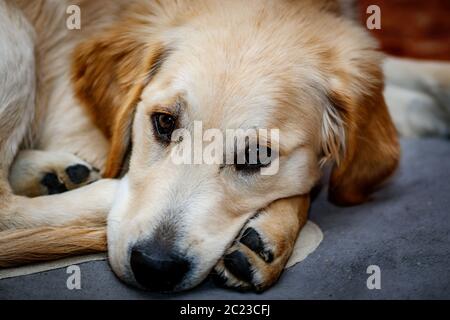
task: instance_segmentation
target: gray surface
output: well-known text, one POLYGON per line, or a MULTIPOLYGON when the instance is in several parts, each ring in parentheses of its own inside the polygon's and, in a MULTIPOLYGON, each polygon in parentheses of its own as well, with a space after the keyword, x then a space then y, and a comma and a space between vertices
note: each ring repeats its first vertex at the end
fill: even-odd
POLYGON ((201 299, 336 299, 437 298, 450 299, 450 196, 450 142, 437 140, 404 140, 402 144, 403 154, 401 167, 395 178, 384 188, 376 194, 372 202, 352 208, 338 208, 325 201, 325 189, 312 205, 311 217, 324 231, 324 240, 318 249, 303 262, 286 271, 278 283, 271 289, 262 294, 240 293, 218 288, 208 281, 195 289, 185 293, 173 295, 152 294, 129 288, 116 279, 106 262, 90 262, 81 265, 82 289, 71 291, 66 288, 67 275, 64 269, 0 281, 0 298, 39 299, 142 299, 156 298, 201 299), (368 290, 366 286, 366 267, 373 264, 380 266, 382 290, 368 290))

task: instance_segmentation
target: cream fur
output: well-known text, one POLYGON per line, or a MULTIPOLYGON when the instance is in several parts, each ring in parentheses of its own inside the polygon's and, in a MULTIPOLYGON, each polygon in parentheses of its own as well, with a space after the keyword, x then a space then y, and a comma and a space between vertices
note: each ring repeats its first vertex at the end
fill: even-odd
POLYGON ((0 78, 0 86, 1 90, 0 101, 0 200, 8 191, 7 180, 9 167, 26 136, 27 131, 34 117, 35 91, 35 77, 34 33, 32 28, 19 10, 2 1, 0 4, 0 41, 3 45, 0 48, 0 68, 2 76, 0 78))
MULTIPOLYGON (((0 54, 11 61, 20 57, 26 64, 0 65, 14 80, 0 87, 0 100, 7 96, 7 102, 0 105, 0 143, 2 174, 0 181, 0 230, 18 228, 104 224, 108 211, 108 241, 110 262, 114 270, 123 280, 136 284, 130 264, 130 252, 135 244, 153 238, 161 223, 170 224, 175 230, 176 249, 196 263, 175 290, 189 289, 204 279, 215 265, 218 272, 228 276, 228 285, 264 290, 277 280, 292 251, 298 232, 305 223, 309 204, 309 192, 321 176, 320 165, 326 161, 343 163, 336 184, 349 203, 365 201, 362 191, 383 180, 395 169, 398 155, 396 141, 382 98, 381 54, 376 53, 374 41, 359 27, 337 16, 338 7, 334 1, 275 1, 263 0, 235 1, 203 0, 191 1, 75 1, 82 9, 83 18, 82 31, 70 31, 64 27, 67 5, 73 1, 20 0, 8 3, 16 28, 12 29, 0 22, 0 39, 10 44, 7 51, 0 54), (283 161, 278 175, 269 177, 240 175, 231 167, 222 168, 202 165, 191 167, 175 166, 168 157, 167 148, 156 142, 149 117, 162 109, 172 113, 179 112, 180 124, 189 129, 193 120, 202 120, 205 128, 281 128, 280 155, 283 161), (33 160, 33 153, 19 155, 10 180, 19 189, 25 189, 22 177, 24 167, 33 168, 35 175, 59 152, 69 153, 104 171, 113 150, 123 151, 131 135, 133 144, 128 175, 120 181, 106 179, 76 190, 57 195, 31 198, 14 195, 10 192, 6 174, 21 142, 26 141, 28 147, 49 152, 40 160, 33 160), (75 51, 83 68, 94 68, 109 61, 95 61, 91 55, 98 54, 106 60, 117 54, 121 59, 110 64, 113 69, 101 70, 85 93, 115 73, 107 87, 99 96, 103 98, 112 92, 112 104, 93 117, 99 101, 91 101, 74 90, 90 81, 86 72, 72 73, 76 87, 71 81, 72 55, 75 51), (274 263, 268 264, 248 248, 233 242, 245 226, 257 228, 263 240, 276 256, 274 263), (254 284, 235 279, 220 258, 231 249, 241 250, 252 263, 254 284), (111 142, 93 122, 105 121, 115 114, 121 115, 112 125, 111 142), (102 46, 119 44, 118 52, 101 52, 102 46), (387 166, 374 170, 381 162, 372 156, 385 156, 387 166), (181 101, 181 110, 174 110, 174 101, 181 101), (158 63, 147 63, 156 56, 163 60, 158 63), (347 172, 355 164, 364 168, 347 172), (33 102, 35 79, 38 93, 33 102), (31 141, 24 139, 27 127, 31 141), (25 40, 15 44, 14 36, 25 40), (367 116, 367 123, 360 124, 367 116)), ((101 247, 105 236, 102 228, 96 235, 101 247)), ((65 166, 66 160, 56 160, 57 168, 65 166)))

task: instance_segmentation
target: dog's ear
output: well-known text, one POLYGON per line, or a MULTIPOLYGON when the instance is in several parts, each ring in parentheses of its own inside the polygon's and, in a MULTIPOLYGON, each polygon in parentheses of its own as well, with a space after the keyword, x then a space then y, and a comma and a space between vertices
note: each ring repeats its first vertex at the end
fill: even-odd
POLYGON ((161 44, 150 40, 135 32, 143 26, 137 26, 138 21, 130 20, 108 30, 79 45, 74 52, 72 63, 72 79, 76 96, 82 104, 86 107, 94 122, 112 142, 107 159, 106 166, 103 176, 108 178, 117 177, 121 171, 125 155, 130 146, 131 141, 131 127, 136 107, 144 88, 158 71, 166 52, 161 44))
POLYGON ((329 201, 339 205, 355 205, 368 200, 370 193, 393 173, 398 165, 400 154, 397 133, 389 114, 383 96, 383 76, 376 55, 372 62, 370 59, 348 61, 341 70, 335 70, 330 78, 328 93, 328 105, 325 112, 322 131, 324 143, 323 147, 325 156, 334 160, 334 166, 331 174, 329 186, 329 201))

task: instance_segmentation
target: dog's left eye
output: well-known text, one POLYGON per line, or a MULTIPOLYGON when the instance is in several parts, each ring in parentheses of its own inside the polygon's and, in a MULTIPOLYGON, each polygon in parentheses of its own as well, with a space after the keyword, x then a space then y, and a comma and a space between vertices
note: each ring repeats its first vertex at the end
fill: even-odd
POLYGON ((259 145, 254 148, 247 147, 245 150, 245 162, 240 164, 236 157, 235 163, 235 167, 237 171, 242 171, 251 172, 270 165, 271 161, 271 149, 268 147, 260 147, 259 145), (264 155, 262 152, 262 148, 266 148, 264 155))
POLYGON ((171 140, 171 136, 175 128, 176 124, 176 118, 173 116, 169 114, 163 113, 157 113, 152 116, 152 118, 154 127, 157 134, 159 138, 167 142, 171 140))

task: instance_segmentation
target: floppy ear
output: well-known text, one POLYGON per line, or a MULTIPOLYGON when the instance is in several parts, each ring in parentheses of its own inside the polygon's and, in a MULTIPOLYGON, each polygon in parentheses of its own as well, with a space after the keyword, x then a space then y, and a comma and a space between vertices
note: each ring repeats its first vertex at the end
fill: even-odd
POLYGON ((138 22, 130 20, 110 29, 78 46, 74 53, 72 63, 72 78, 76 96, 88 111, 94 122, 111 141, 111 145, 107 159, 106 166, 103 176, 110 178, 117 177, 121 171, 124 158, 131 142, 131 127, 135 110, 143 90, 157 71, 165 54, 163 46, 157 42, 143 41, 139 39, 145 38, 134 32, 139 29, 138 22))
POLYGON ((383 96, 383 75, 376 61, 354 66, 352 72, 348 70, 352 68, 350 62, 347 71, 342 72, 335 71, 329 94, 330 106, 326 113, 324 124, 328 129, 322 130, 328 134, 326 146, 336 161, 331 174, 329 186, 329 201, 339 205, 355 205, 368 200, 370 193, 393 173, 398 165, 400 154, 397 133, 389 114, 383 96), (337 154, 340 149, 341 155, 337 154))

